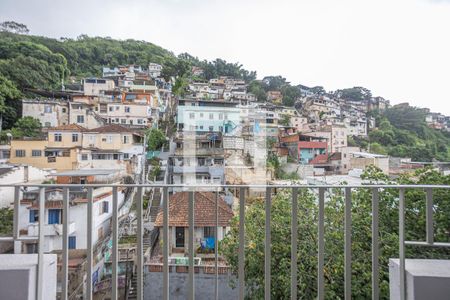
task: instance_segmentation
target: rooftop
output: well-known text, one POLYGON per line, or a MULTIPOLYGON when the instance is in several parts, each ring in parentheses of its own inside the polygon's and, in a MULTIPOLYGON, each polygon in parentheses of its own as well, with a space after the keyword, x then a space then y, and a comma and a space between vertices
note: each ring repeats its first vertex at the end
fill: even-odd
MULTIPOLYGON (((215 194, 211 192, 195 192, 194 197, 195 226, 204 227, 216 226, 215 211, 215 194)), ((171 196, 169 202, 169 226, 188 227, 189 225, 188 213, 189 205, 189 192, 180 192, 171 196)), ((218 226, 228 226, 230 221, 233 216, 233 212, 220 195, 218 198, 218 226)), ((163 226, 163 213, 161 210, 156 217, 155 226, 159 227, 163 226)))
POLYGON ((113 169, 80 169, 78 170, 73 170, 65 171, 54 174, 51 175, 56 176, 92 176, 109 175, 113 174, 121 170, 113 169))
POLYGON ((65 124, 67 125, 63 125, 55 127, 50 128, 49 131, 74 131, 83 132, 87 131, 87 129, 79 125, 75 124, 65 124))

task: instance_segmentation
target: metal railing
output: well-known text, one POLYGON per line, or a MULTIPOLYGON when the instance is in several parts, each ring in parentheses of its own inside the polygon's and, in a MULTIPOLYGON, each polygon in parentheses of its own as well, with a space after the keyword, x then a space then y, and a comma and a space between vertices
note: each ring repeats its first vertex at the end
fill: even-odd
MULTIPOLYGON (((399 191, 398 203, 399 221, 400 299, 406 299, 405 275, 405 245, 444 247, 450 247, 450 243, 434 242, 433 215, 433 190, 438 189, 450 190, 450 186, 444 185, 300 185, 189 185, 163 184, 108 184, 68 185, 54 184, 50 185, 40 184, 32 185, 15 185, 14 220, 14 231, 12 237, 1 237, 0 241, 36 241, 40 243, 38 253, 37 299, 41 299, 45 278, 42 267, 44 251, 40 244, 44 239, 44 222, 39 222, 39 237, 21 236, 19 228, 20 189, 25 186, 39 188, 39 220, 44 220, 45 202, 45 189, 59 187, 63 189, 63 240, 62 263, 62 288, 61 299, 68 299, 68 264, 69 188, 80 186, 87 189, 87 275, 87 292, 86 299, 93 299, 92 277, 93 267, 93 242, 92 238, 93 218, 93 188, 107 187, 112 189, 113 195, 112 222, 112 286, 111 299, 118 299, 118 192, 118 188, 136 188, 138 193, 136 209, 137 217, 137 299, 143 299, 143 196, 145 188, 162 188, 163 192, 162 212, 163 213, 163 299, 169 299, 169 188, 180 188, 189 193, 188 217, 189 221, 189 236, 188 247, 189 251, 188 298, 195 299, 194 254, 194 212, 195 192, 201 190, 213 191, 215 195, 216 237, 218 225, 218 193, 225 188, 239 190, 239 228, 238 269, 237 273, 239 299, 245 299, 245 271, 244 266, 245 224, 244 220, 246 189, 265 189, 265 242, 264 283, 265 299, 270 299, 271 291, 271 213, 272 190, 277 189, 288 189, 292 190, 291 241, 291 268, 290 273, 291 299, 297 299, 297 285, 298 215, 297 217, 299 191, 305 189, 316 191, 318 196, 318 238, 317 253, 318 257, 317 274, 317 299, 324 299, 325 295, 324 263, 325 243, 324 235, 325 201, 325 193, 327 189, 340 189, 344 191, 344 293, 345 299, 351 299, 351 290, 352 254, 351 249, 352 235, 352 189, 370 189, 372 196, 371 212, 372 216, 371 230, 372 236, 371 254, 372 266, 372 299, 379 299, 379 190, 394 189, 399 191), (426 193, 426 241, 405 241, 405 191, 409 189, 423 189, 426 193)), ((218 239, 215 238, 215 299, 218 299, 218 239)))

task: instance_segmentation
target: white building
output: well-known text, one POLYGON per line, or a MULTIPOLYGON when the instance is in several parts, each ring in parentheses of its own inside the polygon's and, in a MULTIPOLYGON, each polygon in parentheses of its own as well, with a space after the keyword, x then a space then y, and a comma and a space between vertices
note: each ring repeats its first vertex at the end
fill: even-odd
POLYGON ((64 100, 56 100, 48 99, 44 100, 34 99, 22 99, 22 116, 24 117, 28 116, 33 118, 38 119, 43 127, 55 127, 68 124, 69 123, 68 102, 64 100))
MULTIPOLYGON (((50 172, 30 166, 26 165, 14 166, 16 165, 0 165, 0 180, 2 184, 9 185, 27 183, 37 183, 39 184, 46 180, 48 175, 50 175, 50 172)), ((14 202, 14 187, 6 187, 2 186, 0 189, 0 207, 12 207, 14 202)))
POLYGON ((159 77, 161 76, 162 68, 164 68, 160 65, 155 63, 150 63, 148 67, 148 71, 149 75, 153 78, 159 77))
POLYGON ((87 78, 82 80, 82 82, 84 94, 89 96, 93 96, 100 95, 104 94, 104 91, 109 91, 114 90, 115 86, 114 80, 110 79, 91 78, 87 78))
MULTIPOLYGON (((50 252, 62 249, 63 211, 63 197, 62 188, 47 188, 45 196, 46 200, 45 204, 44 221, 44 252, 50 252)), ((69 243, 69 249, 86 249, 87 245, 87 191, 78 187, 70 188, 69 198, 70 200, 68 225, 69 243)), ((93 195, 94 204, 93 207, 93 222, 92 235, 94 244, 108 235, 112 216, 112 202, 113 198, 111 188, 94 188, 93 195)), ((30 237, 38 236, 39 230, 39 189, 35 188, 29 188, 22 191, 22 198, 20 202, 19 217, 19 229, 22 234, 30 237)), ((120 177, 120 173, 115 170, 104 170, 97 169, 93 170, 76 170, 64 172, 56 174, 58 179, 56 183, 70 183, 74 184, 93 183, 117 183, 120 177)), ((36 244, 33 242, 24 244, 23 249, 24 253, 33 253, 36 249, 36 244)), ((124 190, 118 190, 118 198, 119 208, 124 199, 124 190)))

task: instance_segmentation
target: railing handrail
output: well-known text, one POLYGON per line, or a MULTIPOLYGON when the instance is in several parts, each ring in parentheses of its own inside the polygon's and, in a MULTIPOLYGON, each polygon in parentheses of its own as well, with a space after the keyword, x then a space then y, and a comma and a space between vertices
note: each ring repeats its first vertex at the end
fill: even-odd
POLYGON ((168 188, 172 187, 183 188, 283 188, 290 189, 294 188, 305 189, 336 188, 340 189, 349 188, 361 189, 365 188, 394 189, 450 189, 450 185, 436 185, 412 184, 408 185, 382 184, 340 185, 327 184, 323 185, 318 185, 308 184, 304 185, 296 184, 249 184, 166 184, 162 183, 158 184, 138 184, 140 183, 132 184, 32 184, 23 183, 19 184, 0 184, 0 187, 58 187, 62 188, 69 187, 93 188, 104 187, 126 187, 136 188, 140 187, 147 188, 162 188, 166 187, 168 188))
MULTIPOLYGON (((371 246, 372 264, 372 299, 378 299, 380 294, 380 273, 379 259, 380 255, 379 220, 380 189, 394 189, 399 191, 398 200, 399 223, 400 299, 406 299, 405 250, 406 245, 441 247, 450 248, 450 243, 435 242, 433 224, 433 189, 450 189, 450 185, 419 185, 415 184, 399 185, 391 184, 331 185, 291 184, 293 185, 268 184, 160 184, 0 184, 0 187, 14 187, 14 220, 13 237, 1 237, 0 241, 35 241, 39 242, 38 255, 38 275, 36 281, 38 299, 42 298, 44 272, 42 268, 44 251, 42 244, 44 237, 43 227, 47 224, 39 222, 39 236, 33 237, 21 236, 19 228, 20 192, 21 187, 39 187, 39 220, 45 220, 45 189, 51 187, 63 187, 63 249, 62 268, 63 272, 62 299, 68 299, 68 283, 69 213, 70 187, 85 187, 88 193, 87 210, 87 262, 87 278, 93 275, 93 258, 92 243, 94 187, 112 187, 112 224, 111 228, 112 252, 111 258, 112 268, 112 299, 118 299, 118 271, 119 255, 118 251, 119 229, 119 218, 118 195, 122 188, 137 188, 136 206, 137 220, 137 266, 143 266, 143 196, 145 187, 162 188, 163 238, 162 250, 163 254, 163 299, 169 299, 169 188, 174 187, 185 188, 188 192, 189 241, 188 298, 193 299, 195 295, 194 274, 194 228, 195 192, 199 189, 204 188, 215 193, 216 237, 219 225, 218 210, 218 195, 222 188, 237 188, 239 192, 239 218, 238 281, 239 299, 245 299, 245 223, 245 207, 246 189, 257 188, 265 189, 265 212, 264 289, 265 299, 271 299, 271 214, 272 192, 276 189, 292 189, 292 232, 298 232, 297 216, 299 189, 318 190, 318 219, 317 223, 318 235, 317 253, 318 257, 317 271, 317 298, 323 300, 325 296, 325 276, 324 272, 325 262, 325 205, 327 189, 340 189, 345 191, 344 237, 345 235, 344 252, 345 262, 344 285, 345 299, 350 299, 352 288, 352 248, 352 189, 370 189, 372 194, 372 222, 371 226, 372 240, 371 246), (409 189, 422 189, 426 191, 426 241, 406 241, 405 236, 405 191, 409 189)), ((291 297, 295 300, 298 274, 296 266, 297 244, 297 236, 293 234, 291 242, 291 297)), ((218 244, 215 238, 215 284, 216 300, 218 297, 218 244)), ((137 271, 138 286, 137 291, 138 299, 143 299, 143 267, 137 271)), ((92 280, 87 280, 86 299, 93 299, 92 280)))

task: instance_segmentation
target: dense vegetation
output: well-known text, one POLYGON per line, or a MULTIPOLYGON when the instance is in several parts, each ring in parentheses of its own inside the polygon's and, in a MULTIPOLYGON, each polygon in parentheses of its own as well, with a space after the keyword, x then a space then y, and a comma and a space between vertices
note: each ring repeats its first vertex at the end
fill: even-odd
POLYGON ((24 95, 30 94, 30 89, 60 90, 63 83, 67 83, 85 77, 102 75, 102 67, 107 66, 114 67, 119 65, 132 64, 147 66, 149 62, 157 63, 163 65, 163 76, 166 80, 175 79, 174 92, 182 95, 187 85, 187 80, 191 75, 192 66, 196 66, 204 69, 204 74, 195 79, 206 80, 219 76, 231 76, 249 81, 256 79, 256 72, 243 69, 242 65, 237 63, 229 63, 221 59, 212 61, 201 60, 186 53, 176 56, 171 52, 149 42, 134 40, 117 40, 107 37, 90 37, 86 35, 81 35, 75 39, 64 38, 56 39, 39 36, 26 35, 29 30, 25 25, 12 22, 2 22, 0 26, 0 114, 4 115, 4 122, 2 128, 10 129, 20 115, 20 105, 17 100, 24 95))
MULTIPOLYGON (((271 287, 271 299, 290 299, 291 239, 291 192, 283 189, 272 199, 271 214, 271 272, 272 276, 271 287)), ((371 299, 371 191, 367 189, 359 189, 352 192, 352 296, 356 299, 371 299)), ((325 213, 325 287, 326 299, 344 299, 344 293, 344 196, 341 189, 331 189, 326 192, 325 213)), ((299 299, 314 299, 317 294, 317 234, 318 208, 316 195, 306 190, 300 190, 298 200, 298 280, 297 287, 299 299)), ((248 299, 264 299, 264 246, 265 204, 262 199, 248 199, 245 215, 246 238, 245 247, 245 278, 249 293, 248 299)), ((397 258, 399 246, 398 233, 398 190, 384 189, 379 193, 380 219, 380 281, 381 299, 389 299, 389 271, 388 262, 389 258, 397 258)), ((423 190, 406 190, 405 230, 406 240, 425 240, 425 194, 423 190)), ((450 178, 430 169, 423 169, 410 176, 402 177, 392 183, 379 169, 370 166, 362 176, 372 182, 383 182, 395 184, 450 184, 450 178)), ((450 240, 448 229, 450 225, 448 214, 450 207, 450 192, 443 190, 436 190, 434 211, 437 231, 435 233, 435 241, 446 242, 450 240)), ((239 245, 239 216, 233 218, 230 232, 219 245, 220 252, 224 255, 234 271, 238 268, 237 250, 239 245)), ((438 248, 406 247, 406 257, 425 258, 450 258, 449 249, 438 248)))
POLYGON ((368 138, 359 138, 355 137, 350 139, 350 145, 357 145, 379 154, 386 154, 397 157, 411 157, 413 161, 432 161, 433 159, 441 161, 450 161, 450 155, 449 151, 450 141, 450 135, 448 132, 436 130, 428 127, 425 121, 426 110, 402 104, 391 107, 382 112, 373 112, 376 122, 376 129, 369 132, 368 138))

